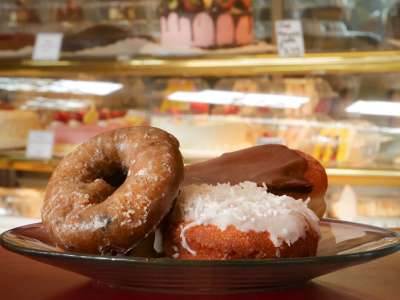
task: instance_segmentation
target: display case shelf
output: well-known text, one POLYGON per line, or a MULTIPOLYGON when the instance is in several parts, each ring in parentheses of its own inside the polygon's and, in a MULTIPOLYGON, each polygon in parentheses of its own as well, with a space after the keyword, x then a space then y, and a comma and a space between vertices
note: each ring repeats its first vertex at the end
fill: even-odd
MULTIPOLYGON (((329 183, 335 185, 343 185, 348 184, 355 185, 378 186, 400 186, 400 170, 376 169, 361 169, 339 168, 328 168, 326 169, 329 179, 329 183)), ((55 168, 60 160, 56 158, 51 160, 33 160, 1 157, 0 160, 0 170, 10 170, 30 172, 51 173, 55 168)))
POLYGON ((311 54, 307 54, 303 57, 293 58, 283 58, 276 55, 267 54, 226 56, 188 57, 158 58, 152 57, 137 58, 129 60, 113 60, 103 59, 81 60, 62 60, 53 62, 43 61, 21 60, 6 59, 0 60, 0 76, 53 77, 75 77, 79 73, 114 76, 148 76, 161 77, 184 76, 188 77, 203 76, 225 76, 256 76, 266 74, 347 74, 400 72, 400 51, 378 51, 376 52, 358 52, 311 54))
POLYGON ((0 158, 0 170, 7 170, 24 171, 31 172, 50 173, 54 170, 57 165, 59 161, 58 159, 54 159, 45 161, 41 160, 27 160, 11 159, 2 157, 4 158, 0 158))
POLYGON ((328 168, 327 172, 329 179, 329 184, 340 185, 347 185, 345 184, 354 185, 381 186, 400 186, 400 170, 378 169, 361 169, 339 168, 328 168))

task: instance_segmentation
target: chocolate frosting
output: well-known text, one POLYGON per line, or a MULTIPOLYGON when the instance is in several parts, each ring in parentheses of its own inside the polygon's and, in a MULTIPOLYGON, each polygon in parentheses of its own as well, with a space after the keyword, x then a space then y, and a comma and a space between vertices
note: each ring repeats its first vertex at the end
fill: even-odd
POLYGON ((266 184, 270 192, 277 194, 310 193, 313 185, 304 178, 304 174, 307 169, 307 161, 296 152, 282 145, 262 145, 246 149, 224 154, 217 158, 207 161, 186 166, 184 185, 205 183, 210 184, 224 183, 237 184, 244 181, 249 181, 254 182, 260 185, 266 184))

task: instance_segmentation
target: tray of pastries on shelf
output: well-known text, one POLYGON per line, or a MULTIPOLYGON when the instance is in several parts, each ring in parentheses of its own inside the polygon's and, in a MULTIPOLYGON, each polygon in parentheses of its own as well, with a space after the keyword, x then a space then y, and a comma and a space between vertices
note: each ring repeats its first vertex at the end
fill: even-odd
POLYGON ((36 33, 44 32, 60 32, 64 34, 62 46, 62 53, 65 58, 90 56, 88 57, 105 56, 132 55, 140 54, 141 48, 148 42, 152 42, 153 38, 159 35, 159 22, 157 12, 158 1, 92 1, 86 1, 85 5, 75 0, 39 1, 31 1, 23 0, 13 1, 9 0, 0 3, 0 16, 4 16, 0 24, 2 24, 0 32, 0 57, 27 57, 31 56, 36 33))
POLYGON ((377 30, 378 28, 359 30, 352 18, 355 10, 360 9, 353 4, 342 0, 338 1, 334 1, 288 1, 285 6, 286 13, 295 18, 301 18, 303 26, 304 36, 307 50, 312 51, 335 51, 358 50, 370 50, 381 48, 382 38, 377 30))
MULTIPOLYGON (((38 32, 61 32, 65 35, 62 53, 65 58, 104 57, 129 57, 139 55, 170 56, 194 56, 212 54, 276 53, 276 48, 271 42, 273 33, 272 10, 273 5, 268 1, 230 0, 191 0, 103 1, 97 0, 85 1, 85 5, 75 0, 44 1, 14 0, 0 2, 0 29, 0 57, 30 57, 35 36, 38 32)), ((341 51, 394 49, 400 46, 397 27, 399 17, 398 3, 365 4, 358 1, 285 1, 282 18, 301 19, 306 47, 309 52, 326 51, 341 51)))
POLYGON ((385 31, 386 31, 386 35, 389 41, 389 44, 396 47, 397 49, 400 48, 400 3, 396 1, 393 5, 388 11, 387 13, 385 31))
POLYGON ((0 122, 4 123, 0 149, 24 148, 29 130, 42 128, 53 131, 55 136, 55 155, 62 156, 76 145, 95 135, 111 129, 143 124, 149 124, 167 130, 179 138, 185 158, 197 160, 214 157, 220 154, 259 144, 281 143, 313 155, 326 166, 345 167, 376 167, 383 164, 388 165, 399 164, 399 136, 395 118, 377 118, 358 114, 354 116, 346 111, 357 97, 370 93, 371 81, 377 93, 386 93, 389 88, 396 102, 396 80, 394 76, 360 78, 352 76, 288 77, 261 76, 216 79, 180 78, 140 80, 104 81, 0 78, 0 88, 7 91, 7 100, 0 111, 0 122), (23 109, 5 110, 10 108, 9 102, 23 109), (28 85, 30 90, 17 90, 28 85), (16 134, 9 135, 10 130, 16 134))
POLYGON ((161 1, 156 0, 138 1, 87 1, 84 6, 77 0, 47 1, 20 1, 0 3, 1 16, 4 16, 0 32, 0 57, 27 57, 31 56, 36 34, 42 32, 60 32, 64 34, 62 46, 62 58, 128 57, 142 55, 169 56, 219 54, 260 53, 274 52, 276 48, 264 40, 256 41, 253 33, 255 26, 253 18, 252 1, 242 0, 216 1, 191 1, 187 0, 161 1))
POLYGON ((350 77, 341 79, 325 77, 285 78, 278 80, 268 77, 257 78, 233 78, 217 80, 213 84, 200 79, 178 79, 160 80, 153 82, 154 91, 151 124, 171 132, 179 137, 184 154, 193 159, 211 157, 230 150, 234 150, 251 145, 278 142, 311 154, 327 166, 372 167, 382 164, 393 164, 400 153, 396 150, 399 138, 394 128, 384 126, 385 119, 377 126, 373 119, 364 116, 353 118, 346 110, 352 103, 360 88, 360 81, 350 77), (201 143, 196 144, 193 135, 198 139, 201 143))
POLYGON ((400 227, 400 195, 398 187, 367 187, 344 185, 346 186, 332 188, 328 193, 328 216, 345 220, 367 223, 373 225, 387 227, 400 227))
POLYGON ((0 56, 10 57, 15 56, 30 56, 35 39, 35 31, 40 28, 41 28, 42 22, 41 12, 44 6, 33 3, 33 1, 21 0, 15 0, 1 1, 0 6, 0 56))
POLYGON ((146 112, 139 110, 130 109, 128 110, 120 110, 104 108, 98 109, 93 106, 90 109, 83 111, 68 112, 62 111, 54 113, 53 118, 47 129, 54 133, 54 156, 64 156, 81 143, 94 136, 104 132, 119 128, 148 124, 148 116, 146 112))
POLYGON ((45 3, 42 1, 20 0, 5 0, 0 4, 0 8, 2 12, 4 18, 1 22, 9 25, 10 26, 27 25, 31 25, 38 24, 42 22, 43 17, 41 13, 45 7, 45 3))
POLYGON ((19 148, 24 148, 27 143, 27 138, 30 130, 39 129, 43 127, 38 115, 35 112, 23 110, 15 109, 0 109, 0 150, 12 149, 19 148))
POLYGON ((10 188, 0 187, 0 217, 9 216, 21 217, 30 218, 34 218, 39 219, 41 210, 44 193, 44 191, 42 190, 30 188, 10 188))
POLYGON ((14 149, 25 148, 29 131, 37 129, 53 131, 55 144, 54 151, 55 155, 64 155, 69 149, 94 135, 112 129, 144 124, 148 124, 148 115, 146 97, 146 87, 141 79, 122 79, 118 81, 52 79, 46 78, 22 78, 0 77, 0 88, 4 100, 0 102, 0 123, 2 124, 0 132, 1 139, 0 144, 0 149, 14 149))
POLYGON ((311 154, 326 166, 369 167, 375 167, 381 158, 381 148, 389 138, 378 132, 376 127, 368 123, 334 122, 327 122, 293 119, 279 119, 275 118, 267 119, 226 116, 192 115, 177 115, 173 116, 152 114, 151 124, 171 132, 180 139, 183 153, 187 159, 202 159, 216 156, 227 151, 231 151, 257 144, 274 143, 284 144, 311 154))

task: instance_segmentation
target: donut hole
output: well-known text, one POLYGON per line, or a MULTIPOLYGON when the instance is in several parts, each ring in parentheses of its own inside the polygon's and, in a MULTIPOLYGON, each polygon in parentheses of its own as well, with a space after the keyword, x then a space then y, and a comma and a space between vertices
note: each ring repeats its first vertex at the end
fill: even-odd
POLYGON ((114 163, 113 164, 109 164, 105 167, 104 165, 95 169, 96 170, 92 169, 89 176, 83 181, 87 182, 86 190, 91 196, 90 198, 92 203, 99 203, 105 200, 115 192, 125 181, 127 177, 127 170, 122 166, 118 164, 114 163))
POLYGON ((112 165, 111 167, 106 170, 103 171, 105 172, 100 173, 97 179, 101 179, 103 180, 116 189, 117 188, 121 186, 125 181, 127 177, 127 169, 120 165, 112 165))
POLYGON ((108 165, 107 168, 99 168, 97 173, 96 176, 95 180, 98 179, 104 180, 104 181, 115 189, 119 188, 125 181, 127 176, 128 176, 128 172, 126 168, 125 168, 120 164, 113 163, 113 164, 108 165))

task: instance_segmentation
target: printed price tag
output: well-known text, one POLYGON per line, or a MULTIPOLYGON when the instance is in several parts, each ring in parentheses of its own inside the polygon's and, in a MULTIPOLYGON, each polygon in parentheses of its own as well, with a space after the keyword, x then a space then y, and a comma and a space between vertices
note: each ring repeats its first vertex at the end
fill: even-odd
POLYGON ((299 57, 304 56, 305 50, 303 33, 301 21, 297 20, 280 20, 275 22, 276 35, 277 39, 278 52, 280 56, 285 57, 299 57))
POLYGON ((54 61, 59 60, 63 37, 63 33, 37 33, 32 58, 34 60, 49 60, 54 61))
POLYGON ((45 131, 33 130, 29 132, 27 149, 26 150, 26 157, 36 159, 51 159, 53 155, 54 133, 50 131, 45 131))
POLYGON ((283 145, 284 143, 284 142, 281 138, 277 137, 261 137, 257 138, 257 145, 277 144, 279 144, 283 145))

